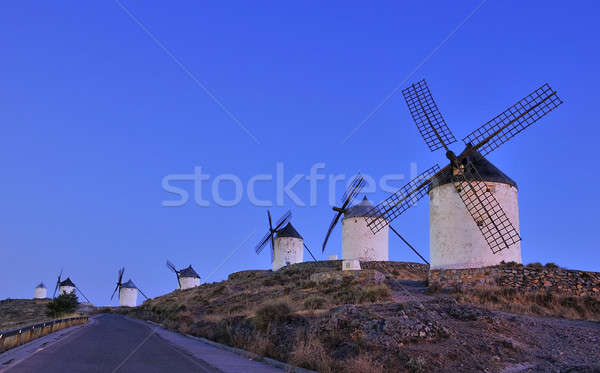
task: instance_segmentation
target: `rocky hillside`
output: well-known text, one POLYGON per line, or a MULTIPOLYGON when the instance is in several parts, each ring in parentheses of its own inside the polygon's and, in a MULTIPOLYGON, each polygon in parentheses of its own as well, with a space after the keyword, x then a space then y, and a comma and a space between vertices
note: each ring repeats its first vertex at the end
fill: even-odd
POLYGON ((4 330, 16 328, 20 326, 28 325, 47 320, 49 316, 46 316, 47 306, 50 301, 49 299, 6 299, 1 301, 0 302, 0 330, 4 330))
POLYGON ((292 265, 279 271, 248 271, 232 274, 228 280, 172 293, 147 301, 142 305, 128 311, 131 315, 161 323, 170 328, 255 352, 300 366, 324 372, 382 372, 386 371, 435 372, 549 372, 556 371, 587 372, 600 371, 600 323, 580 319, 600 319, 600 300, 590 297, 565 297, 539 293, 525 294, 499 288, 485 290, 448 292, 426 287, 427 267, 413 263, 362 263, 364 271, 342 273, 340 261, 292 265), (534 315, 551 315, 564 317, 542 317, 534 315))

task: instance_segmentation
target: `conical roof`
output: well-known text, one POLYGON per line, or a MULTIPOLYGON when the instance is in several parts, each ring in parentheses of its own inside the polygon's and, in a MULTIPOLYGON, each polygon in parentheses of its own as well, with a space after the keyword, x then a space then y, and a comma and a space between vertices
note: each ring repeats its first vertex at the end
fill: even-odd
POLYGON ((288 222, 286 226, 277 232, 276 237, 289 237, 298 238, 302 239, 302 237, 296 230, 291 223, 292 222, 288 222))
POLYGON ((40 284, 35 287, 38 288, 46 288, 44 284, 42 283, 44 282, 40 282, 40 284))
POLYGON ((187 268, 183 269, 179 272, 179 277, 185 277, 200 278, 200 277, 192 267, 190 264, 187 268))
MULTIPOLYGON (((464 159, 471 162, 477 170, 483 181, 501 183, 510 185, 516 188, 517 186, 516 182, 504 173, 484 157, 477 151, 473 151, 464 159)), ((450 168, 445 172, 434 179, 433 179, 429 189, 442 185, 452 183, 452 169, 450 168)), ((470 143, 459 157, 470 149, 470 143)))
POLYGON ((75 284, 70 280, 72 279, 68 278, 64 280, 65 281, 60 282, 60 286, 68 286, 75 287, 75 284))
POLYGON ((131 279, 130 278, 127 282, 121 285, 121 288, 128 288, 137 289, 136 285, 135 285, 131 279))
POLYGON ((373 204, 368 200, 366 196, 364 196, 363 200, 359 203, 350 207, 350 208, 346 209, 344 213, 344 219, 352 217, 359 217, 376 216, 378 211, 373 211, 373 204))

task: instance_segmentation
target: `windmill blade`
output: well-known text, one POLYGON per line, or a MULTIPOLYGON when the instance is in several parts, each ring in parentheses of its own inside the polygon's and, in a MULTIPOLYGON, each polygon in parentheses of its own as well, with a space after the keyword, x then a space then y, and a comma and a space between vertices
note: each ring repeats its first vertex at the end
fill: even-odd
POLYGON ((411 244, 391 225, 389 225, 390 228, 403 242, 416 254, 428 265, 430 264, 411 244))
POLYGON ((346 190, 342 198, 341 202, 343 207, 347 202, 351 202, 354 197, 360 192, 366 183, 366 182, 360 173, 355 176, 355 177, 346 190))
POLYGON ((142 291, 141 289, 137 288, 138 291, 147 299, 149 299, 142 291))
POLYGON ((463 142, 473 144, 473 150, 477 150, 484 156, 496 149, 516 135, 549 113, 563 103, 561 100, 548 84, 545 84, 524 98, 464 138, 463 142))
POLYGON ((117 283, 118 285, 122 284, 122 279, 124 272, 124 267, 123 267, 119 270, 118 275, 118 279, 117 283))
POLYGON ((62 268, 58 276, 55 288, 53 294, 53 298, 55 297, 56 293, 60 286, 61 278, 63 271, 63 269, 62 268))
POLYGON ((336 213, 333 218, 330 224, 323 243, 322 248, 323 253, 331 233, 341 216, 354 198, 361 192, 366 182, 363 177, 359 174, 357 174, 346 190, 342 198, 342 203, 340 209, 335 209, 336 213))
MULTIPOLYGON (((260 254, 264 248, 265 245, 271 240, 274 233, 275 232, 268 232, 259 242, 256 246, 255 249, 256 254, 260 254)), ((272 240, 271 242, 271 247, 272 245, 272 240)))
POLYGON ((167 260, 166 264, 169 269, 174 272, 178 275, 179 271, 178 271, 173 263, 168 260, 167 260))
POLYGON ((273 229, 276 231, 277 231, 288 221, 291 216, 292 215, 290 210, 288 210, 278 221, 273 229))
POLYGON ((333 229, 337 223, 343 212, 343 210, 340 210, 335 214, 333 219, 330 224, 323 243, 322 248, 322 252, 324 252, 327 243, 331 233, 333 229))
POLYGON ((421 198, 427 194, 429 185, 432 179, 438 174, 446 170, 448 166, 441 170, 437 164, 412 179, 412 180, 386 199, 375 206, 367 213, 366 221, 373 234, 375 234, 388 225, 395 219, 409 208, 416 204, 421 198))
POLYGON ((273 229, 271 215, 269 210, 267 210, 267 213, 269 225, 269 230, 272 231, 273 229))
POLYGON ((120 294, 120 287, 118 283, 114 290, 110 298, 112 301, 115 294, 117 291, 118 289, 120 294))
POLYGON ((420 133, 430 150, 434 151, 441 148, 448 150, 447 145, 454 143, 456 140, 441 114, 430 92, 427 84, 424 79, 410 86, 402 91, 403 96, 409 108, 410 113, 420 133))
POLYGON ((89 300, 80 289, 76 286, 75 287, 79 292, 86 300, 88 303, 92 303, 89 300))
POLYGON ((472 163, 468 162, 464 167, 463 172, 458 172, 453 175, 453 181, 459 195, 465 205, 467 210, 474 220, 493 253, 495 254, 502 250, 507 248, 521 240, 520 236, 499 203, 483 181, 477 170, 472 163))

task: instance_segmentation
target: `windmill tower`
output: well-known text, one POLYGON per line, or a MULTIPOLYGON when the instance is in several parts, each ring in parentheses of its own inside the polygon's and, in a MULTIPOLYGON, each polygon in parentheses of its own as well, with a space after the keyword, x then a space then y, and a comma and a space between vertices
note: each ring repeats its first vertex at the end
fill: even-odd
POLYGON ((352 201, 360 192, 364 186, 365 182, 362 176, 357 175, 350 184, 344 194, 341 201, 340 207, 331 208, 336 212, 331 222, 323 243, 322 250, 324 252, 329 238, 332 231, 343 214, 342 223, 342 259, 348 261, 348 260, 371 261, 389 261, 389 228, 424 261, 427 262, 394 228, 388 225, 384 225, 376 234, 372 233, 367 224, 366 217, 377 220, 372 204, 365 195, 361 202, 352 206, 352 201))
MULTIPOLYGON (((547 83, 542 86, 464 138, 466 149, 457 156, 447 146, 457 141, 444 121, 426 83, 423 79, 402 91, 418 130, 432 152, 443 148, 450 163, 441 169, 437 164, 422 173, 374 208, 375 217, 383 217, 385 223, 389 223, 412 206, 429 192, 430 198, 430 253, 432 269, 472 268, 499 264, 503 260, 521 262, 521 254, 516 183, 498 169, 484 157, 560 105, 562 101, 547 83)), ((367 217, 367 223, 374 234, 383 228, 382 221, 367 217)))
POLYGON ((37 285, 34 291, 34 299, 43 299, 47 298, 47 289, 43 283, 42 281, 39 285, 37 285))
POLYGON ((200 285, 201 278, 194 269, 190 265, 186 268, 179 270, 177 270, 173 263, 167 260, 167 266, 170 270, 176 274, 177 280, 179 285, 179 289, 183 290, 186 289, 195 287, 200 285))
POLYGON ((122 283, 122 280, 124 272, 124 267, 119 270, 118 275, 116 286, 111 296, 111 301, 118 290, 119 296, 119 307, 135 307, 137 304, 137 298, 138 292, 142 294, 147 300, 149 298, 135 285, 131 279, 124 283, 122 283))
POLYGON ((53 294, 53 299, 55 296, 58 289, 59 295, 75 293, 76 290, 85 298, 88 303, 91 303, 87 297, 83 293, 71 280, 68 276, 65 280, 61 280, 62 274, 62 269, 57 278, 56 285, 53 294))
POLYGON ((277 222, 273 228, 270 211, 267 211, 269 230, 256 247, 255 251, 258 255, 262 251, 268 242, 271 242, 271 254, 272 270, 275 271, 287 265, 303 262, 304 247, 305 247, 316 262, 316 260, 304 242, 305 241, 289 221, 291 215, 290 211, 286 212, 277 222))

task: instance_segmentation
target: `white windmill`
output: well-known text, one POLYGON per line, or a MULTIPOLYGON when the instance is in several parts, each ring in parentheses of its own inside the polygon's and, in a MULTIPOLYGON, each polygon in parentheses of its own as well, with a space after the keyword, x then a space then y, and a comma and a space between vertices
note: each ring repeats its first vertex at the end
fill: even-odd
POLYGON ((61 280, 62 274, 62 269, 58 276, 55 288, 53 294, 53 299, 55 296, 58 289, 59 295, 75 293, 77 291, 85 298, 88 303, 91 303, 87 297, 83 293, 68 276, 65 280, 61 280))
POLYGON ((372 232, 376 233, 428 194, 430 199, 430 253, 432 269, 472 268, 495 265, 503 261, 521 262, 521 254, 516 183, 485 159, 486 156, 562 104, 561 100, 548 84, 543 85, 494 118, 462 139, 467 148, 457 156, 448 146, 457 141, 440 112, 425 81, 421 80, 402 91, 418 129, 431 151, 444 149, 449 163, 442 169, 436 165, 423 172, 382 202, 373 208, 374 218, 365 218, 372 232))
POLYGON ((424 261, 427 262, 393 227, 386 225, 379 231, 375 234, 373 234, 367 224, 366 218, 377 219, 384 219, 375 217, 372 204, 365 195, 359 204, 352 205, 352 201, 361 191, 365 184, 363 177, 359 173, 349 185, 342 198, 340 206, 333 207, 335 214, 331 222, 323 243, 322 249, 323 253, 332 231, 343 214, 342 223, 342 259, 344 260, 343 269, 360 269, 360 261, 389 261, 389 228, 424 261))
POLYGON ((270 212, 270 211, 267 211, 269 230, 263 238, 255 248, 255 253, 260 254, 269 241, 271 244, 271 256, 272 270, 275 271, 287 265, 303 262, 304 247, 306 249, 316 262, 316 260, 304 241, 302 237, 288 220, 291 218, 291 211, 287 211, 276 223, 273 227, 270 212))
POLYGON ((176 274, 177 279, 179 287, 182 290, 191 288, 196 287, 200 285, 201 278, 198 274, 193 268, 191 264, 186 268, 179 270, 177 270, 173 263, 167 260, 167 266, 170 270, 176 274))
POLYGON ((119 296, 119 306, 124 307, 135 307, 137 304, 137 296, 138 292, 148 299, 148 297, 135 285, 131 279, 124 283, 122 283, 123 273, 124 275, 124 267, 119 270, 118 275, 116 286, 111 296, 111 301, 118 290, 119 296))
POLYGON ((34 299, 43 299, 47 297, 47 289, 43 283, 42 281, 39 285, 37 285, 34 291, 34 299))

